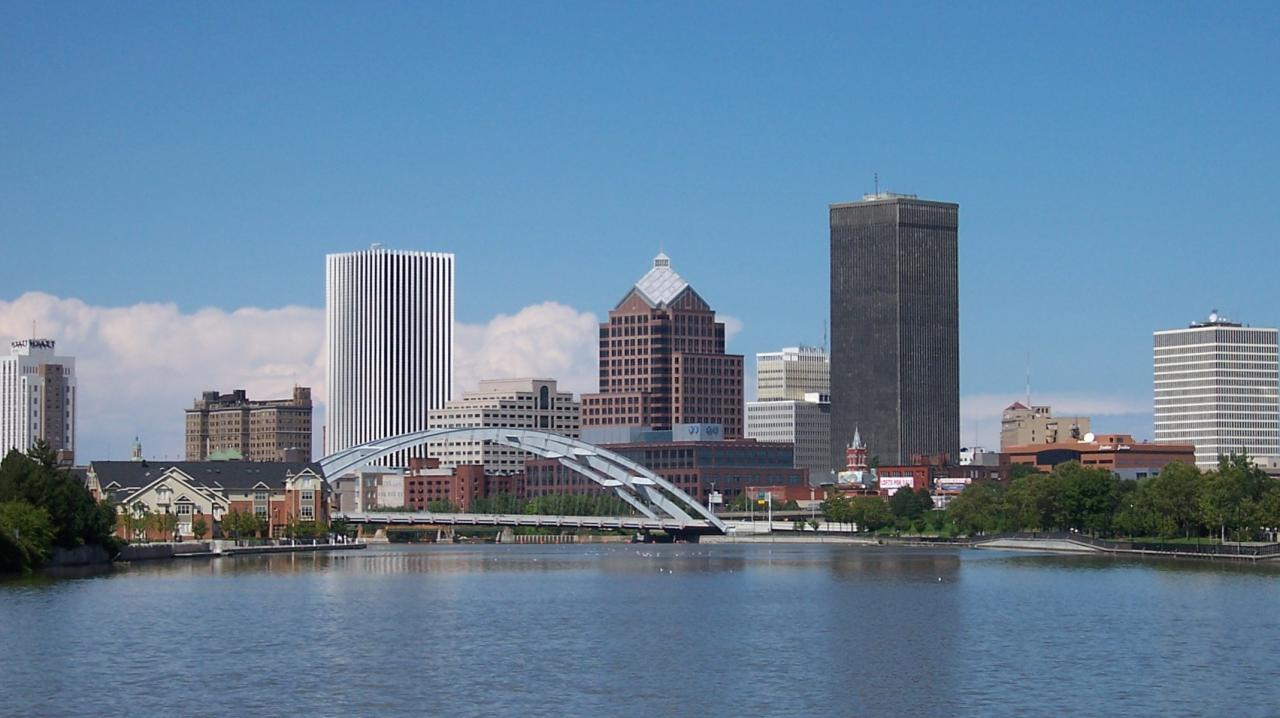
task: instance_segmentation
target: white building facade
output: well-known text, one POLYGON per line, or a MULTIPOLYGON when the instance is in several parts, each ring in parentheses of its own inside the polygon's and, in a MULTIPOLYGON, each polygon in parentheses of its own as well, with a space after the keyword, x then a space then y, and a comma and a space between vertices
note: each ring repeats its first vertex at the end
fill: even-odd
POLYGON ((828 354, 821 348, 801 346, 785 348, 778 352, 757 353, 756 358, 757 390, 757 400, 791 400, 804 401, 806 394, 830 395, 830 362, 828 354))
MULTIPOLYGON (((453 254, 386 250, 375 244, 370 250, 326 256, 326 360, 327 416, 324 453, 328 454, 367 442, 427 429, 430 410, 442 407, 450 400, 453 368, 455 274, 453 254)), ((406 467, 410 456, 425 455, 421 449, 389 457, 381 463, 406 467)))
POLYGON ((76 437, 76 393, 75 358, 55 354, 55 340, 31 338, 11 342, 10 356, 0 358, 0 458, 13 448, 25 452, 38 440, 42 439, 56 452, 63 463, 73 463, 76 437))
POLYGON ((746 403, 744 437, 766 442, 781 442, 794 444, 794 467, 809 469, 811 480, 828 481, 831 473, 831 434, 829 393, 830 379, 829 358, 822 349, 811 347, 787 347, 778 352, 757 353, 757 400, 746 403))
MULTIPOLYGON (((581 432, 581 405, 570 392, 559 391, 555 379, 522 379, 482 380, 477 391, 464 392, 463 398, 449 402, 447 407, 430 411, 430 425, 432 429, 451 428, 516 428, 546 431, 577 439, 581 432)), ((468 464, 482 464, 490 475, 516 473, 524 471, 524 461, 533 456, 526 452, 503 446, 481 442, 448 441, 428 444, 428 455, 440 459, 441 468, 449 469, 468 464)))
POLYGON ((1280 395, 1277 372, 1277 329, 1257 328, 1226 321, 1214 312, 1206 322, 1197 322, 1184 329, 1154 332, 1154 418, 1156 443, 1195 444, 1197 465, 1204 469, 1216 467, 1220 455, 1243 452, 1253 457, 1280 457, 1280 395))

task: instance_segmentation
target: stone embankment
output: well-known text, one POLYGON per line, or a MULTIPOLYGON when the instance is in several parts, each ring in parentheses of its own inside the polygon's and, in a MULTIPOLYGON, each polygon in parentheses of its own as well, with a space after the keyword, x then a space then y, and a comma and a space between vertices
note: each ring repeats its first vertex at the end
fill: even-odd
POLYGON ((115 560, 124 562, 184 558, 213 558, 227 556, 302 552, 316 552, 340 550, 355 550, 367 548, 365 543, 349 543, 299 542, 291 544, 277 544, 237 546, 234 541, 215 540, 199 542, 131 544, 123 547, 115 560))
POLYGON ((1077 533, 1022 532, 974 538, 967 543, 974 548, 1103 554, 1165 558, 1188 558, 1254 562, 1280 559, 1280 544, 1251 543, 1199 544, 1157 543, 1099 539, 1077 533))

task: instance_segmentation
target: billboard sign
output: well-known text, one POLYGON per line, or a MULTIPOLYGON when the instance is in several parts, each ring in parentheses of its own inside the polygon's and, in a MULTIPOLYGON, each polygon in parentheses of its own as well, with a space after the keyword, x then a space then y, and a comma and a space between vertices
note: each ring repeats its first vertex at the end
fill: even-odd
POLYGON ((903 488, 913 489, 914 483, 914 478, 910 476, 903 477, 881 476, 879 479, 879 486, 880 490, 885 491, 892 496, 898 489, 903 488))

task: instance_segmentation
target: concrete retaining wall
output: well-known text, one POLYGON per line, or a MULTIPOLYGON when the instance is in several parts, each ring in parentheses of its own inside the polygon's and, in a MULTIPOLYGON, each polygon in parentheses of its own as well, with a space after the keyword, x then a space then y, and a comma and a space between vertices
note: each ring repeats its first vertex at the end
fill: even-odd
POLYGON ((110 563, 110 557, 103 546, 80 546, 73 549, 54 548, 49 560, 44 563, 45 567, 57 567, 90 565, 110 563))
POLYGON ((975 544, 974 548, 1018 550, 1049 551, 1079 553, 1099 553, 1102 551, 1095 547, 1063 540, 1049 539, 1034 539, 1006 538, 975 544))

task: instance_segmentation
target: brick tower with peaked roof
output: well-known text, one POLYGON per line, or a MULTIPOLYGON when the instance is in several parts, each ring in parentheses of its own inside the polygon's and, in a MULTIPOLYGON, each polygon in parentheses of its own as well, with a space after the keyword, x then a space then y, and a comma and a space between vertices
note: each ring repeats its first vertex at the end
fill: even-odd
POLYGON ((725 354, 725 324, 717 321, 714 309, 672 268, 669 257, 661 252, 654 259, 653 266, 610 311, 608 321, 600 325, 599 392, 582 396, 582 427, 645 427, 657 430, 669 430, 676 424, 721 424, 725 439, 741 438, 743 425, 743 355, 725 354))

